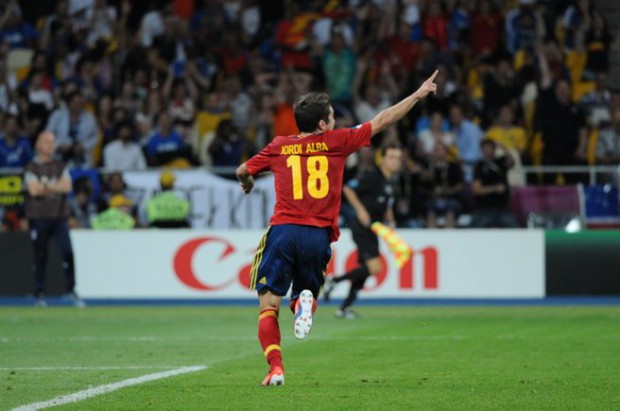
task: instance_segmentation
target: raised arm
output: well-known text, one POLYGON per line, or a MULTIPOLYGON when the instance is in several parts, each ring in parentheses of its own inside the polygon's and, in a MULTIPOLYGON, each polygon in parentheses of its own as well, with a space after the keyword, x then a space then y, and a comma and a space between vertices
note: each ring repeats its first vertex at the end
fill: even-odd
POLYGON ((542 45, 538 44, 536 48, 537 54, 540 73, 540 89, 546 89, 551 87, 553 80, 550 68, 549 67, 548 61, 544 51, 542 45))
POLYGON ((380 112, 376 117, 371 120, 372 132, 372 136, 382 132, 390 126, 404 117, 413 107, 416 103, 431 93, 436 93, 437 89, 437 85, 433 82, 438 73, 437 69, 416 91, 399 102, 380 112))

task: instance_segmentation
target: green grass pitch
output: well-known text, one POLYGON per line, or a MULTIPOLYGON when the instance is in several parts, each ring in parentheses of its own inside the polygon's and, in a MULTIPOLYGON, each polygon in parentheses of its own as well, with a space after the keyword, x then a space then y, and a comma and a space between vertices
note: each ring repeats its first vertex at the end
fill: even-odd
POLYGON ((0 411, 96 387, 185 366, 206 365, 207 369, 127 387, 81 401, 54 408, 61 410, 284 410, 620 410, 620 306, 516 307, 393 307, 359 306, 359 320, 334 319, 334 306, 319 307, 311 335, 301 342, 292 336, 292 314, 287 310, 280 313, 286 384, 282 387, 258 387, 267 367, 256 338, 257 308, 246 307, 89 307, 85 309, 65 308, 0 308, 0 411))

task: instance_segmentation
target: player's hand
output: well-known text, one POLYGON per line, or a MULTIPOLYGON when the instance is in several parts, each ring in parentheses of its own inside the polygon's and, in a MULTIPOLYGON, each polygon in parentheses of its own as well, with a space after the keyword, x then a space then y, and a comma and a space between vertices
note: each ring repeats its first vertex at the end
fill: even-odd
POLYGON ((419 98, 425 98, 428 94, 433 93, 434 95, 437 91, 437 84, 434 83, 434 81, 439 72, 438 70, 434 70, 436 71, 425 81, 422 84, 419 88, 416 93, 417 93, 419 98))
POLYGON ((357 216, 358 220, 362 226, 366 227, 370 227, 371 221, 369 213, 364 209, 359 209, 361 210, 357 210, 357 216))
POLYGON ((254 180, 252 176, 248 176, 244 181, 240 181, 241 188, 245 195, 251 192, 254 186, 254 180))

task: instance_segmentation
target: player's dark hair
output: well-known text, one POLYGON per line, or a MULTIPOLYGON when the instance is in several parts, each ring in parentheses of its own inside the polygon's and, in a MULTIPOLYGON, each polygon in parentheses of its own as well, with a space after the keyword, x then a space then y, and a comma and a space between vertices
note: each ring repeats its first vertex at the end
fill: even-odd
POLYGON ((296 123, 300 132, 314 132, 318 127, 319 120, 329 122, 329 118, 331 101, 328 95, 324 93, 319 93, 311 92, 303 95, 297 98, 293 105, 293 109, 296 123))
POLYGON ((386 154, 387 150, 392 149, 403 150, 403 146, 400 144, 396 142, 387 142, 389 143, 385 143, 381 148, 381 154, 382 158, 386 154))

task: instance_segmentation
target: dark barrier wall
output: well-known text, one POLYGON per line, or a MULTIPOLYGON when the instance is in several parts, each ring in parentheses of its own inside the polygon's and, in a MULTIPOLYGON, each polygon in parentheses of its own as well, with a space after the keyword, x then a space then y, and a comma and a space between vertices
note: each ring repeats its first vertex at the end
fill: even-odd
MULTIPOLYGON (((0 295, 5 296, 24 296, 32 293, 34 289, 34 282, 31 269, 32 263, 32 250, 30 241, 27 233, 20 232, 18 233, 0 233, 0 295)), ((47 294, 52 295, 61 295, 65 289, 62 271, 60 255, 55 246, 50 245, 50 251, 48 259, 47 294)))
POLYGON ((561 231, 549 231, 545 232, 546 242, 546 292, 548 296, 559 295, 620 295, 620 230, 601 230, 599 231, 587 231, 576 233, 568 233, 561 231))

